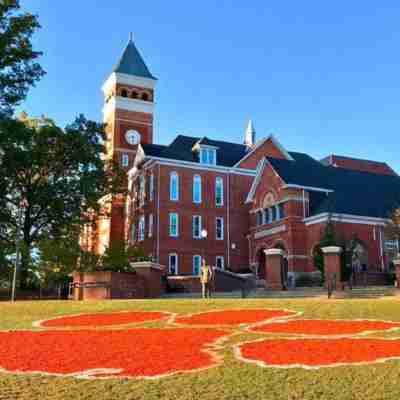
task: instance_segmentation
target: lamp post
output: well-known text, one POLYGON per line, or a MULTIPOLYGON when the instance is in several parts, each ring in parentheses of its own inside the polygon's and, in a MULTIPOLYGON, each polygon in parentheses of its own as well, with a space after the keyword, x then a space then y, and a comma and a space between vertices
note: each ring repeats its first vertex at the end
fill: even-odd
POLYGON ((18 210, 17 222, 16 233, 16 253, 14 269, 13 274, 12 287, 11 298, 11 302, 15 302, 16 285, 17 271, 19 267, 20 261, 20 236, 22 221, 22 217, 23 211, 26 206, 26 203, 23 199, 20 203, 18 210))
MULTIPOLYGON (((208 234, 207 230, 205 229, 204 228, 201 232, 201 236, 204 241, 207 238, 208 234)), ((205 244, 204 242, 203 249, 203 259, 205 262, 205 244)))

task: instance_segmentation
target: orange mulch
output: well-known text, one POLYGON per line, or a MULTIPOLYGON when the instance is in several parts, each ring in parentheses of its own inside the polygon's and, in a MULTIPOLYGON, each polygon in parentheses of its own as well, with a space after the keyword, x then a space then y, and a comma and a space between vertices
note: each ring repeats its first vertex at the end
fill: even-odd
POLYGON ((331 336, 353 335, 367 332, 378 331, 384 331, 397 328, 400 328, 400 323, 392 322, 365 320, 289 320, 282 322, 276 322, 268 323, 264 325, 260 325, 251 329, 253 332, 294 334, 301 335, 331 336))
POLYGON ((67 316, 43 321, 39 324, 43 327, 99 327, 115 325, 129 324, 146 322, 164 319, 170 316, 170 313, 156 312, 114 312, 112 313, 82 314, 82 315, 67 316))
POLYGON ((205 312, 176 318, 174 322, 187 325, 204 325, 208 326, 215 325, 221 325, 232 326, 246 324, 253 324, 278 318, 289 317, 296 315, 296 312, 283 310, 252 309, 248 310, 244 309, 239 310, 226 310, 205 312))
POLYGON ((193 329, 189 328, 171 329, 154 329, 139 328, 127 330, 108 330, 44 331, 20 331, 0 332, 0 369, 12 372, 37 372, 55 374, 78 374, 83 371, 89 371, 82 375, 103 376, 154 377, 175 373, 179 371, 186 372, 209 367, 216 365, 217 360, 213 354, 205 350, 219 339, 227 335, 225 331, 210 329, 193 329))
POLYGON ((338 364, 352 364, 378 362, 388 359, 400 357, 400 340, 368 339, 298 339, 292 340, 288 339, 272 340, 267 340, 243 344, 239 346, 239 358, 245 361, 256 363, 263 366, 278 367, 308 367, 312 368, 334 366, 338 364))

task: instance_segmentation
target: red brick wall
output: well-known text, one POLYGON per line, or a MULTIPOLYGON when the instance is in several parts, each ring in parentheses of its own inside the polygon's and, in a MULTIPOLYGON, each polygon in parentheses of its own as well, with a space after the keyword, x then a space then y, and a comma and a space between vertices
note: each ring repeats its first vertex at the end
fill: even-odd
POLYGON ((274 144, 271 139, 269 139, 255 150, 251 155, 244 160, 238 165, 240 168, 251 169, 256 169, 259 161, 264 157, 268 156, 269 157, 281 159, 285 159, 284 155, 274 144))
POLYGON ((249 245, 246 236, 248 232, 248 208, 243 205, 252 181, 252 177, 236 175, 217 172, 163 165, 157 165, 152 168, 154 175, 155 192, 153 203, 148 200, 150 170, 146 171, 146 190, 147 196, 145 206, 137 210, 129 219, 138 226, 139 215, 145 215, 146 221, 146 237, 144 241, 139 243, 146 253, 156 256, 159 245, 159 263, 168 266, 170 253, 177 253, 179 262, 178 266, 180 274, 192 274, 193 264, 193 255, 205 255, 206 261, 215 266, 216 256, 224 256, 225 266, 229 264, 232 269, 239 269, 248 265, 248 249, 249 245), (207 230, 208 234, 207 239, 194 239, 192 232, 192 219, 194 215, 202 215, 202 228, 207 230), (179 202, 169 200, 169 190, 170 174, 173 170, 179 174, 179 202), (215 177, 222 177, 224 184, 224 206, 215 206, 215 177), (200 205, 193 202, 193 176, 196 174, 200 175, 202 180, 202 201, 200 205), (169 237, 169 215, 172 211, 179 214, 179 238, 169 237), (215 221, 216 217, 224 217, 224 240, 216 240, 216 234, 215 221), (160 220, 159 243, 157 239, 158 229, 157 223, 158 183, 159 178, 160 182, 159 216, 160 220), (148 216, 152 212, 154 221, 152 238, 148 238, 148 216), (231 245, 235 243, 235 249, 229 248, 228 238, 231 245), (228 218, 228 200, 230 212, 228 218), (228 194, 228 179, 230 188, 228 194), (228 236, 228 226, 230 227, 228 236))

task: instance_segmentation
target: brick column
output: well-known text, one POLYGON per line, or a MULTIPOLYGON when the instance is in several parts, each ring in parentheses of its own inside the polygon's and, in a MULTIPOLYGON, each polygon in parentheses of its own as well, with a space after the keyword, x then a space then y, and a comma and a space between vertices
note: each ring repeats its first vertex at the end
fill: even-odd
POLYGON ((397 284, 397 289, 400 289, 400 256, 392 261, 395 267, 395 271, 397 284))
POLYGON ((336 286, 336 290, 341 290, 341 258, 340 256, 342 251, 342 247, 332 246, 328 246, 321 249, 323 253, 324 257, 324 263, 325 283, 325 287, 327 287, 328 282, 333 281, 336 286), (335 281, 332 280, 335 278, 335 281))
POLYGON ((266 284, 265 282, 266 289, 275 290, 283 290, 282 279, 282 258, 285 252, 281 249, 276 249, 272 249, 264 250, 266 257, 266 284))

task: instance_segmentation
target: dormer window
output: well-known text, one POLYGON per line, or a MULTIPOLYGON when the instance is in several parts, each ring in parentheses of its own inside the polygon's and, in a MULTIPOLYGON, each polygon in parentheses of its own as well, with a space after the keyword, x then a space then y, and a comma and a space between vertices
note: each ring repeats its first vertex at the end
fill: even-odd
POLYGON ((200 164, 216 165, 216 148, 207 146, 200 146, 200 164))

